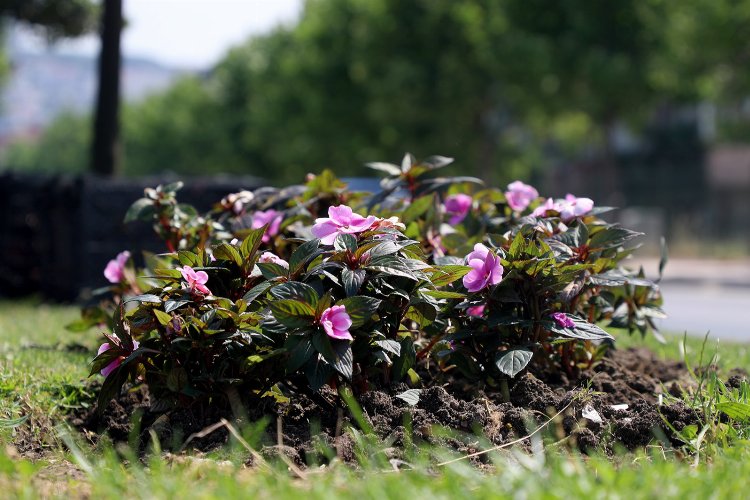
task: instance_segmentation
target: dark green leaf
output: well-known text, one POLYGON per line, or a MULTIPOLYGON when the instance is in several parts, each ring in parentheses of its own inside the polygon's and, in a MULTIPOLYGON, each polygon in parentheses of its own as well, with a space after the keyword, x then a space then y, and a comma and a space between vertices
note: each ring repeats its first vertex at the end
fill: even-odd
POLYGON ((320 243, 318 239, 314 239, 304 243, 293 252, 289 260, 290 272, 291 274, 295 274, 302 269, 304 265, 318 255, 319 251, 319 245, 320 243))
POLYGON ((594 249, 602 249, 615 248, 636 237, 643 235, 643 233, 633 231, 617 226, 611 226, 595 233, 590 239, 589 244, 589 248, 594 249))
POLYGON ((270 291, 271 295, 278 299, 291 299, 301 301, 311 306, 314 310, 319 300, 318 292, 311 286, 301 282, 293 281, 282 283, 274 287, 270 291))
POLYGON ((262 238, 268 225, 250 231, 247 236, 243 241, 240 247, 240 251, 242 258, 247 259, 254 255, 256 253, 262 242, 262 238))
POLYGON ((278 300, 271 302, 270 307, 274 318, 280 323, 292 328, 300 328, 312 325, 315 317, 315 310, 308 304, 296 300, 286 299, 284 300, 278 300))
POLYGON ((343 299, 336 304, 346 306, 346 311, 352 322, 351 328, 355 329, 360 327, 372 319, 379 306, 381 301, 372 297, 362 296, 354 296, 343 299))
POLYGON ((192 301, 186 300, 175 300, 169 299, 164 302, 164 308, 166 313, 169 313, 191 302, 192 301))
POLYGON ((161 303, 161 299, 158 295, 152 294, 143 294, 135 296, 129 297, 124 300, 124 303, 132 302, 133 301, 137 301, 143 303, 161 303))
POLYGON ((498 369, 503 373, 513 378, 528 365, 533 355, 532 351, 525 348, 517 348, 498 353, 495 359, 495 363, 498 369))
POLYGON ((414 366, 416 362, 416 352, 413 341, 411 337, 404 337, 400 343, 401 347, 399 356, 394 360, 392 372, 395 380, 397 381, 402 379, 407 375, 408 370, 414 366))
POLYGON ((288 269, 278 264, 274 263, 258 263, 257 266, 264 278, 271 280, 279 277, 288 275, 288 269))
POLYGON ((466 295, 461 293, 448 291, 438 290, 422 290, 421 293, 437 299, 462 299, 466 297, 466 295))
POLYGON ((337 251, 346 251, 355 252, 357 249, 357 241, 356 237, 351 234, 338 234, 334 241, 334 249, 337 251))
POLYGON ((352 270, 346 267, 342 269, 341 277, 341 281, 344 287, 345 292, 348 297, 356 295, 366 278, 366 271, 363 269, 358 269, 352 270))
POLYGON ((289 359, 287 363, 287 370, 289 373, 293 373, 308 362, 314 356, 316 352, 313 346, 313 344, 309 337, 305 336, 300 338, 296 345, 291 349, 289 359))
POLYGON ((243 300, 249 304, 257 298, 268 290, 274 283, 268 281, 264 281, 254 287, 243 296, 243 300))
POLYGON ((307 376, 310 387, 313 391, 317 391, 326 384, 333 374, 333 369, 321 356, 317 355, 309 363, 305 365, 305 375, 307 376))
POLYGON ((380 347, 380 348, 393 354, 396 356, 400 356, 401 350, 401 344, 394 340, 390 339, 383 340, 377 340, 373 343, 380 347))
POLYGON ((213 253, 215 258, 228 261, 233 262, 239 266, 241 266, 243 262, 242 257, 237 249, 233 246, 226 243, 222 243, 215 247, 213 253))
POLYGON ((576 316, 566 313, 566 316, 574 322, 575 328, 566 328, 559 325, 553 320, 546 320, 543 322, 546 328, 550 331, 569 338, 585 340, 602 340, 604 339, 615 340, 611 335, 596 325, 576 316))

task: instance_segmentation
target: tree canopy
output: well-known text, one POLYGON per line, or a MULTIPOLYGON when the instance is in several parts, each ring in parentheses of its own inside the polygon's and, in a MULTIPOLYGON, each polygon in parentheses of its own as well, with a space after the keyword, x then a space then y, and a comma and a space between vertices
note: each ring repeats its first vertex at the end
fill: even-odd
POLYGON ((539 166, 541 155, 563 155, 583 147, 605 148, 610 128, 615 121, 643 122, 656 103, 732 99, 746 95, 750 75, 741 62, 750 54, 749 41, 738 38, 750 21, 750 0, 687 0, 683 2, 629 0, 552 2, 531 0, 307 0, 299 22, 253 38, 230 51, 206 76, 185 78, 166 91, 126 108, 124 119, 124 169, 129 174, 151 173, 170 169, 181 173, 238 172, 259 175, 278 183, 299 181, 306 172, 329 166, 342 175, 359 175, 361 163, 375 159, 396 159, 407 149, 420 157, 436 153, 459 158, 456 169, 500 181, 528 173, 532 164, 539 166))

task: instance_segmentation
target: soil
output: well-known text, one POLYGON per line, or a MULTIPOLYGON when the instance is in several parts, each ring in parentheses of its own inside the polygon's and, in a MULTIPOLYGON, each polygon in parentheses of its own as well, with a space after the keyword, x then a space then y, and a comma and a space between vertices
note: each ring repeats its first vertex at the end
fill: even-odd
MULTIPOLYGON (((592 369, 571 380, 560 374, 526 373, 510 383, 509 401, 504 401, 498 390, 470 388, 457 379, 445 385, 423 388, 416 406, 412 406, 395 396, 410 388, 403 384, 392 387, 388 392, 373 390, 358 397, 366 424, 384 444, 385 453, 391 458, 403 458, 406 447, 429 443, 447 446, 461 453, 472 453, 481 449, 479 436, 498 446, 528 435, 531 428, 559 412, 558 418, 544 430, 546 435, 585 452, 613 453, 618 448, 636 449, 657 440, 664 444, 681 444, 670 427, 679 431, 688 425, 700 423, 696 412, 669 395, 678 396, 691 382, 684 363, 659 359, 643 347, 623 350, 613 350, 592 369)), ((280 403, 270 400, 250 408, 237 420, 228 409, 216 406, 176 410, 166 413, 151 412, 148 392, 143 387, 126 391, 100 414, 93 408, 71 417, 71 423, 95 441, 105 434, 115 442, 138 438, 144 451, 156 434, 163 448, 177 451, 188 448, 204 451, 220 447, 229 440, 227 426, 213 425, 225 417, 236 425, 268 419, 260 455, 267 456, 282 454, 299 465, 324 462, 334 455, 347 462, 355 462, 355 442, 347 427, 363 428, 349 410, 335 407, 335 393, 324 391, 314 399, 298 394, 291 403, 280 403), (141 414, 139 431, 134 431, 134 415, 141 414)), ((735 384, 748 374, 732 370, 728 384, 735 384)))

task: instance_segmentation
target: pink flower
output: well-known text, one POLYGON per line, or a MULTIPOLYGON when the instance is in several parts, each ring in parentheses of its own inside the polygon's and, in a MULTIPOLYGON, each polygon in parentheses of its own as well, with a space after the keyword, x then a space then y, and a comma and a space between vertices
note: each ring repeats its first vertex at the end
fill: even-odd
POLYGON ((464 194, 457 194, 446 197, 443 205, 446 211, 451 217, 449 220, 449 224, 453 225, 458 224, 464 220, 471 208, 473 200, 471 196, 464 194))
POLYGON ((538 217, 547 217, 550 211, 559 212, 560 210, 560 205, 551 198, 547 198, 544 204, 537 207, 532 213, 533 216, 538 217))
POLYGON ((288 269, 289 265, 287 261, 279 257, 271 252, 265 252, 259 257, 258 262, 263 263, 270 263, 277 264, 283 267, 288 269))
POLYGON ((471 253, 466 257, 468 265, 473 269, 463 277, 463 284, 469 292, 477 292, 489 286, 499 283, 502 279, 503 267, 500 263, 500 259, 483 244, 477 243, 471 253))
POLYGON ((505 193, 506 201, 513 211, 522 211, 527 208, 530 203, 539 196, 537 191, 535 188, 520 181, 514 181, 508 185, 508 189, 505 193))
POLYGON ((593 209, 594 204, 593 200, 586 198, 578 198, 571 194, 567 194, 565 199, 561 204, 559 209, 562 222, 568 222, 578 217, 585 215, 593 209))
POLYGON ((358 214, 354 213, 350 207, 345 205, 341 205, 336 207, 329 207, 328 213, 330 218, 318 218, 313 226, 312 232, 315 237, 320 239, 322 244, 327 245, 332 245, 337 235, 342 234, 357 234, 368 230, 379 219, 374 216, 369 216, 365 218, 358 214))
MULTIPOLYGON (((109 376, 122 362, 126 358, 123 356, 119 356, 101 370, 101 375, 105 377, 109 376)), ((103 343, 98 350, 97 355, 99 355, 108 350, 112 347, 109 343, 103 343)), ((134 340, 133 343, 133 350, 138 349, 139 345, 139 342, 134 340)))
POLYGON ((114 284, 120 283, 123 279, 125 266, 131 255, 129 251, 126 250, 118 254, 116 258, 109 261, 104 271, 104 275, 108 281, 114 284))
POLYGON ((568 317, 565 313, 560 312, 556 312, 551 314, 551 316, 558 325, 563 328, 575 328, 575 324, 573 320, 568 317))
POLYGON ((185 266, 177 269, 181 271, 184 280, 187 282, 190 289, 195 290, 205 295, 209 295, 211 292, 204 284, 208 281, 208 274, 204 271, 195 271, 189 266, 185 266))
POLYGON ((327 335, 334 339, 345 340, 354 340, 349 331, 352 324, 350 317, 347 313, 344 305, 335 305, 323 311, 319 320, 320 324, 324 329, 327 335))
POLYGON ((466 313, 470 316, 480 318, 483 316, 486 305, 479 305, 477 306, 473 306, 466 309, 466 313))
POLYGON ((270 239, 278 234, 280 225, 283 219, 283 214, 273 209, 271 209, 264 211, 256 211, 253 215, 251 228, 256 229, 260 228, 269 223, 269 225, 261 240, 265 243, 269 243, 270 239))

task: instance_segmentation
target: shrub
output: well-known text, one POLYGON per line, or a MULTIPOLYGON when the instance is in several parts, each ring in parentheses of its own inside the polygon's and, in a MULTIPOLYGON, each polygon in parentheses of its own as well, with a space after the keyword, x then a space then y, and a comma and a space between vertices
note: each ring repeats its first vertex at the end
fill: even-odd
POLYGON ((111 330, 91 368, 107 375, 99 398, 104 403, 128 380, 145 381, 159 408, 231 396, 233 390, 256 397, 285 395, 345 384, 357 393, 400 380, 428 384, 443 376, 459 376, 507 390, 507 381, 532 364, 573 374, 597 361, 612 336, 597 325, 604 323, 644 334, 654 328, 653 318, 662 316, 657 285, 621 266, 630 251, 623 245, 639 234, 599 218, 606 210, 587 198, 541 199, 534 188, 517 181, 505 191, 483 188, 478 178, 436 178, 432 172, 450 163, 449 158, 433 157, 419 163, 408 154, 400 166, 378 162, 368 166, 385 173, 379 194, 352 192, 328 171, 309 177, 305 185, 230 194, 203 216, 175 199, 180 183, 146 190, 144 197, 133 204, 125 219, 150 221, 165 242, 168 253, 149 257, 144 275, 136 278, 123 253, 107 267, 107 278, 114 283, 104 298, 85 310, 78 328, 100 323, 111 330), (362 216, 348 205, 368 213, 362 216))

